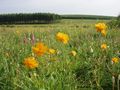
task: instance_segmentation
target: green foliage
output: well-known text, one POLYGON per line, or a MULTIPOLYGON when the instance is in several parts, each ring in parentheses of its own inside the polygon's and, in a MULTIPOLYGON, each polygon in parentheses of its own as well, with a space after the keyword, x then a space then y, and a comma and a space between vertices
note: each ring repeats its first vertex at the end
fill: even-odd
POLYGON ((112 28, 120 28, 120 15, 115 19, 114 19, 109 22, 108 23, 109 27, 112 28))
MULTIPOLYGON (((0 90, 111 90, 112 88, 112 76, 115 72, 115 74, 120 74, 120 62, 115 64, 111 64, 111 58, 113 57, 117 57, 118 55, 118 51, 120 51, 120 30, 115 30, 109 29, 106 37, 102 37, 95 29, 95 24, 99 22, 106 22, 108 21, 98 20, 82 20, 76 19, 74 20, 63 20, 62 19, 60 23, 53 24, 49 24, 19 25, 1 25, 0 28, 0 47, 1 45, 0 52, 0 90), (36 60, 37 59, 39 63, 39 67, 31 70, 25 67, 23 63, 25 57, 33 56, 33 54, 31 48, 34 44, 31 43, 31 39, 30 38, 32 32, 35 36, 35 42, 43 42, 50 48, 52 48, 58 51, 58 53, 54 55, 52 55, 46 54, 41 57, 37 57, 36 60), (65 45, 62 43, 57 41, 55 37, 57 32, 62 32, 68 34, 70 39, 69 43, 65 45), (106 42, 108 46, 106 51, 102 51, 100 47, 102 43, 104 43, 106 42), (74 50, 77 52, 76 56, 69 55, 72 50, 74 50), (26 43, 24 43, 24 38, 28 39, 26 43)), ((117 84, 115 84, 115 87, 117 87, 117 84)), ((115 78, 117 79, 117 75, 115 78)))
POLYGON ((42 23, 52 23, 62 18, 60 16, 56 14, 46 13, 35 13, 29 14, 31 13, 25 14, 21 13, 19 14, 1 14, 0 17, 0 24, 35 24, 39 23, 37 24, 42 23))
POLYGON ((94 20, 92 19, 99 20, 109 20, 117 17, 109 16, 105 16, 91 15, 61 15, 63 19, 90 19, 94 20))

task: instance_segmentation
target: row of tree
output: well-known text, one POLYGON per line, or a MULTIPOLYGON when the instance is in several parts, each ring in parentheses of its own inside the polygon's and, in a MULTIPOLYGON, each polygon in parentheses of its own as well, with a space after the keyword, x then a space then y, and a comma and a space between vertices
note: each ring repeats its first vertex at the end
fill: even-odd
POLYGON ((0 17, 0 24, 27 24, 25 23, 29 24, 27 23, 31 24, 36 23, 52 23, 57 21, 62 18, 61 17, 61 16, 56 14, 46 13, 35 13, 31 14, 31 13, 26 14, 20 13, 22 14, 1 14, 0 17))
POLYGON ((105 16, 91 15, 61 15, 63 19, 88 19, 97 20, 95 19, 100 20, 110 20, 115 18, 117 17, 109 16, 105 16))

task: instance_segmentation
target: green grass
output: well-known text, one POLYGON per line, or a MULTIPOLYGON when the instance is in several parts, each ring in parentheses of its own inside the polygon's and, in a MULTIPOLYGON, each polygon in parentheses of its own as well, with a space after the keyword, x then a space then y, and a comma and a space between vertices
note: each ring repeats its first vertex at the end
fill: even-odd
MULTIPOLYGON (((96 32, 94 25, 99 22, 103 22, 106 23, 109 21, 101 20, 81 20, 77 19, 75 20, 70 19, 64 20, 63 20, 59 23, 53 24, 48 24, 20 25, 1 25, 0 28, 0 47, 1 45, 0 52, 0 90, 94 90, 102 89, 107 90, 111 90, 112 88, 112 76, 113 73, 118 74, 119 74, 120 70, 120 63, 111 65, 111 58, 114 57, 118 57, 118 51, 120 51, 120 29, 109 29, 106 37, 102 37, 98 32, 96 32), (41 57, 36 57, 39 62, 39 67, 31 70, 25 67, 23 63, 24 59, 25 58, 33 55, 31 48, 33 46, 28 39, 28 44, 23 44, 23 40, 26 33, 27 37, 29 40, 31 38, 29 37, 31 33, 34 33, 37 42, 41 41, 50 48, 53 48, 59 52, 60 53, 58 53, 54 55, 50 55, 46 54, 41 57), (69 44, 65 45, 60 42, 56 40, 55 35, 56 37, 57 32, 62 32, 68 34, 70 39, 69 44), (100 47, 102 43, 106 43, 110 47, 104 52, 102 51, 100 47), (74 57, 69 54, 74 49, 77 53, 78 54, 74 57), (110 69, 111 72, 112 70, 112 75, 106 66, 107 65, 110 69)), ((117 87, 117 84, 115 84, 115 87, 117 87)))

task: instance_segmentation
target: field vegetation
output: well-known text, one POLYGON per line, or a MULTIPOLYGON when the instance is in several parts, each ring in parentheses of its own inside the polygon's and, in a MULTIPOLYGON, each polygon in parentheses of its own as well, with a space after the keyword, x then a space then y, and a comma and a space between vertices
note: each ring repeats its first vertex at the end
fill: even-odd
POLYGON ((1 45, 0 52, 0 90, 115 90, 119 90, 120 84, 120 45, 120 28, 115 28, 109 29, 106 24, 110 20, 100 20, 68 19, 64 19, 59 22, 61 23, 47 24, 34 24, 28 25, 30 24, 16 25, 0 25, 0 47, 1 45))
POLYGON ((111 20, 108 24, 109 27, 112 28, 120 28, 120 15, 115 19, 111 20))

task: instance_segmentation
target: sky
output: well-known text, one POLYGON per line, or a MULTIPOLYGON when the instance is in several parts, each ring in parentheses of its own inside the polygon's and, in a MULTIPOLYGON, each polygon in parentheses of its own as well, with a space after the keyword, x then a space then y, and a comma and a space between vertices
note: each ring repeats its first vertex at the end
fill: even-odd
POLYGON ((46 12, 60 14, 75 14, 92 15, 97 15, 118 16, 120 13, 120 0, 0 0, 0 14, 9 13, 31 13, 46 12))

